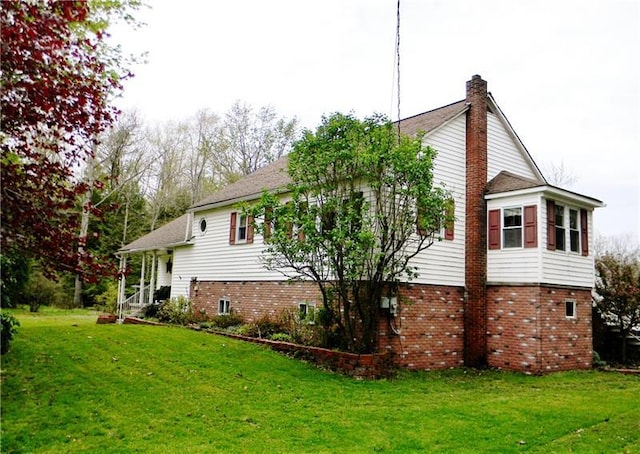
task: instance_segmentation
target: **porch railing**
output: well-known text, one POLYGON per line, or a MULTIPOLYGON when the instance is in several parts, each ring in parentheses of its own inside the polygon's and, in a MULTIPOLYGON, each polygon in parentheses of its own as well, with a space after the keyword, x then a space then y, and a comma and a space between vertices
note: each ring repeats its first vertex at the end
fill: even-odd
POLYGON ((132 313, 141 309, 148 304, 149 298, 150 286, 148 285, 141 290, 138 290, 132 295, 125 299, 119 308, 119 318, 123 318, 124 315, 128 315, 132 313))

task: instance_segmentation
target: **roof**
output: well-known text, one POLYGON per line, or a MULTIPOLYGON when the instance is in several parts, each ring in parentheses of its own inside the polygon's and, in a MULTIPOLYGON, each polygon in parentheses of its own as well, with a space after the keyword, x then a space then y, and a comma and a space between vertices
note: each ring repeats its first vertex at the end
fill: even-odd
POLYGON ((502 194, 518 191, 522 193, 529 193, 533 191, 540 191, 549 196, 570 200, 592 208, 601 207, 606 206, 603 202, 597 199, 551 185, 544 181, 526 178, 508 171, 501 171, 498 175, 488 182, 485 193, 488 199, 494 199, 502 197, 502 194))
POLYGON ((494 194, 542 186, 547 184, 543 181, 526 178, 504 170, 486 184, 486 194, 494 194))
POLYGON ((467 109, 467 102, 463 100, 429 111, 401 120, 400 125, 401 132, 407 135, 412 136, 421 131, 427 133, 431 132, 467 109))
POLYGON ((227 186, 191 206, 191 210, 211 205, 216 205, 238 200, 261 194, 263 190, 273 190, 283 188, 290 182, 290 178, 287 172, 288 157, 284 156, 279 159, 227 186))
POLYGON ((187 213, 149 233, 122 247, 118 252, 132 252, 150 250, 162 249, 186 243, 185 238, 190 215, 187 213))
MULTIPOLYGON (((251 199, 258 196, 264 190, 284 189, 291 181, 287 171, 288 157, 284 156, 279 159, 249 175, 245 176, 236 182, 225 187, 191 206, 191 210, 203 208, 214 205, 222 205, 241 200, 251 199)), ((414 135, 421 131, 427 133, 437 128, 467 109, 466 101, 460 101, 455 103, 407 118, 400 121, 401 131, 408 135, 414 135)))

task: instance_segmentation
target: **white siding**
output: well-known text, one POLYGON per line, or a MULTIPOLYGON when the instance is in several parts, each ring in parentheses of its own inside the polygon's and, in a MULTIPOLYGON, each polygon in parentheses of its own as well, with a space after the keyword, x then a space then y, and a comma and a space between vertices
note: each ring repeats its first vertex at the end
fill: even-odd
POLYGON ((447 240, 437 241, 430 247, 414 258, 411 264, 418 267, 419 276, 412 282, 424 284, 435 284, 464 286, 465 202, 465 165, 466 117, 462 115, 447 125, 424 138, 424 142, 439 151, 434 163, 434 184, 443 187, 451 192, 455 201, 455 209, 454 240, 447 240))
MULTIPOLYGON (((502 239, 500 249, 487 251, 487 282, 492 283, 539 283, 541 276, 541 245, 542 241, 541 230, 541 219, 540 194, 530 194, 525 196, 507 197, 496 200, 490 200, 486 209, 490 210, 502 208, 519 207, 537 205, 537 232, 538 248, 502 248, 502 239)), ((503 221, 501 217, 501 228, 503 221)))
POLYGON ((503 170, 507 170, 511 172, 527 178, 537 178, 531 167, 525 154, 514 140, 511 135, 496 115, 489 112, 487 121, 488 163, 488 180, 492 179, 503 170))
MULTIPOLYGON (((507 197, 488 201, 488 210, 510 207, 533 205, 537 205, 537 232, 538 248, 513 248, 493 250, 488 250, 487 261, 487 279, 489 283, 540 283, 592 288, 594 281, 594 264, 592 252, 593 239, 592 212, 588 212, 589 249, 590 253, 587 258, 578 253, 563 251, 548 251, 547 246, 547 218, 546 199, 540 193, 523 196, 507 197)), ((564 206, 579 208, 569 203, 564 206)), ((563 204, 562 200, 555 203, 563 204)))
POLYGON ((189 287, 192 274, 189 258, 191 254, 191 250, 193 246, 181 246, 175 248, 174 251, 173 262, 174 260, 171 284, 171 298, 182 296, 189 297, 189 287))
POLYGON ((156 289, 163 286, 167 286, 171 285, 172 279, 172 274, 167 271, 167 261, 172 257, 169 255, 158 255, 157 259, 156 280, 156 289))
MULTIPOLYGON (((543 199, 542 214, 544 221, 542 227, 542 254, 544 267, 543 270, 542 282, 564 285, 587 287, 593 287, 594 283, 593 231, 592 215, 593 211, 588 211, 589 256, 582 256, 580 252, 576 253, 567 251, 549 251, 546 246, 547 240, 547 214, 546 199, 543 199)), ((556 203, 567 207, 578 209, 579 208, 561 201, 555 200, 556 203)))

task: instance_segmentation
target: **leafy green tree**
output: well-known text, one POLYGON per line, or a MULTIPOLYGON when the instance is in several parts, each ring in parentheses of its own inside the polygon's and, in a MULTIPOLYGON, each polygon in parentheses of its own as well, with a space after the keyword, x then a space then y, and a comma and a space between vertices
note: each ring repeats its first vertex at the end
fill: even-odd
POLYGON ((617 249, 603 252, 596 257, 595 265, 596 273, 596 284, 595 288, 597 296, 595 300, 596 308, 604 319, 618 328, 621 336, 621 357, 624 364, 627 360, 627 338, 632 330, 640 327, 640 250, 625 250, 617 249))
POLYGON ((253 225, 265 238, 266 248, 262 258, 267 269, 278 271, 292 279, 310 279, 318 285, 323 301, 320 317, 324 327, 328 346, 355 352, 371 352, 375 350, 381 297, 395 294, 399 281, 413 279, 417 274, 410 260, 433 243, 444 224, 453 221, 450 211, 450 199, 446 191, 434 185, 432 170, 436 150, 422 144, 421 137, 400 136, 392 123, 382 116, 374 116, 363 120, 339 113, 324 118, 315 132, 306 131, 289 156, 288 172, 291 178, 290 199, 266 192, 258 205, 246 208, 256 220, 253 225))

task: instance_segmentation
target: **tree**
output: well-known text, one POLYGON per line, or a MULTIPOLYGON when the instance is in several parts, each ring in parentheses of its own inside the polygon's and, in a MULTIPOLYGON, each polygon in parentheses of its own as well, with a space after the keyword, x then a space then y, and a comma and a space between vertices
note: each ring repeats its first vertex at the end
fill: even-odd
MULTIPOLYGON (((1 16, 2 24, 1 62, 2 76, 2 155, 0 159, 2 182, 1 197, 2 213, 1 240, 3 249, 19 249, 25 254, 38 258, 50 269, 66 270, 92 276, 103 268, 91 254, 78 253, 78 249, 87 239, 78 237, 79 213, 76 207, 79 197, 90 189, 87 184, 76 179, 75 174, 79 164, 92 155, 97 137, 114 121, 117 112, 108 102, 121 88, 121 80, 129 75, 119 64, 117 51, 111 52, 105 41, 108 18, 125 7, 122 2, 114 1, 103 5, 81 1, 53 1, 3 1, 1 16)), ((89 204, 83 209, 94 210, 89 204)))
POLYGON ((296 134, 297 120, 293 119, 278 118, 275 111, 272 107, 262 107, 255 114, 251 106, 236 100, 225 116, 225 133, 229 149, 220 164, 221 171, 225 174, 227 180, 231 180, 235 176, 248 175, 266 164, 279 158, 288 151, 296 134))
MULTIPOLYGON (((84 161, 84 181, 89 189, 83 194, 82 207, 92 206, 102 211, 98 224, 92 218, 90 210, 82 209, 79 236, 87 240, 79 244, 79 254, 81 258, 88 250, 95 256, 107 257, 112 263, 112 270, 117 266, 113 258, 118 248, 124 245, 129 228, 129 214, 131 207, 144 212, 144 206, 137 182, 145 169, 144 160, 145 143, 141 139, 141 122, 136 112, 125 112, 111 128, 102 135, 95 153, 84 161), (99 188, 93 183, 96 181, 105 181, 99 188), (139 206, 132 206, 137 202, 139 206), (90 230, 90 221, 93 225, 90 230)), ((75 307, 80 307, 83 287, 82 275, 77 274, 75 278, 73 302, 75 307)))
POLYGON ((627 361, 627 338, 632 330, 640 327, 640 249, 620 247, 620 243, 610 242, 610 248, 599 253, 595 259, 596 279, 596 284, 595 288, 597 296, 595 300, 596 308, 605 320, 615 325, 619 330, 621 338, 621 356, 623 363, 627 361))
POLYGON ((288 171, 291 177, 290 200, 283 202, 277 194, 264 193, 259 204, 245 209, 254 217, 254 227, 265 237, 266 249, 262 258, 266 267, 280 272, 291 279, 309 279, 317 283, 323 302, 321 319, 331 347, 338 347, 354 352, 371 352, 375 349, 378 326, 378 309, 381 298, 397 291, 399 282, 416 277, 416 268, 411 265, 411 259, 430 246, 437 237, 443 225, 453 221, 450 198, 444 190, 434 185, 432 171, 435 150, 422 144, 421 137, 410 138, 398 135, 394 126, 383 116, 374 116, 361 121, 351 115, 336 114, 324 118, 315 133, 306 131, 289 156, 288 171))

